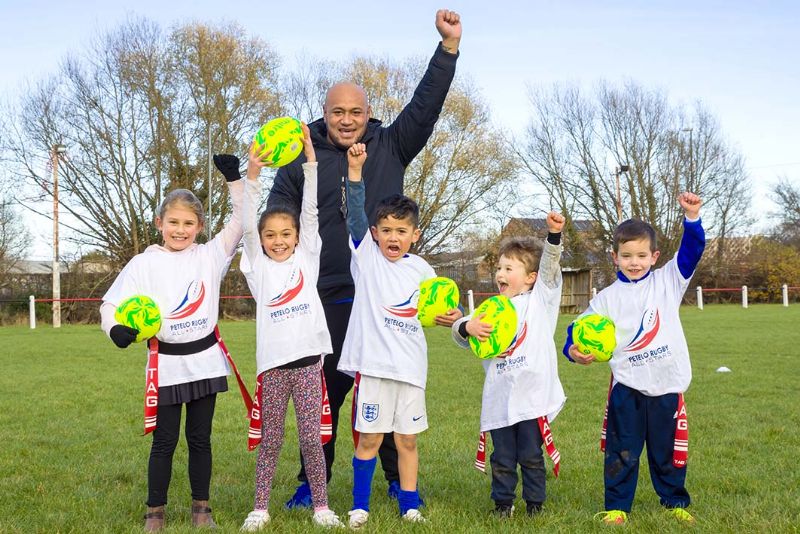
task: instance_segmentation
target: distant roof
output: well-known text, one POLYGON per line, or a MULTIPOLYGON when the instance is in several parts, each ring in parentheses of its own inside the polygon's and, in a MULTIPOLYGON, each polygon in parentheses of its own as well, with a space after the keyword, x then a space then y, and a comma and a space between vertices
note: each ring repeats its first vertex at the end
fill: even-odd
MULTIPOLYGON (((9 270, 9 274, 52 274, 52 261, 46 260, 17 260, 9 270)), ((61 262, 60 267, 62 271, 66 271, 68 266, 66 262, 61 262)))
MULTIPOLYGON (((547 228, 546 219, 540 218, 513 218, 509 221, 509 225, 515 221, 519 224, 523 224, 536 231, 546 232, 547 228)), ((588 220, 573 220, 572 223, 577 231, 582 232, 587 232, 593 230, 597 225, 596 221, 588 220)))

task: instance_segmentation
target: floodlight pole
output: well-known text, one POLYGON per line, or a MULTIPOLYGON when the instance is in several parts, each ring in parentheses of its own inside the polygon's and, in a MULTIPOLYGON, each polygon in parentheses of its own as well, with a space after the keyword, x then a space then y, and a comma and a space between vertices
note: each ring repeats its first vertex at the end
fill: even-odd
POLYGON ((51 161, 53 176, 53 251, 52 274, 52 320, 54 328, 59 328, 61 324, 60 281, 59 249, 59 225, 58 221, 59 211, 58 164, 60 157, 66 153, 66 146, 59 144, 52 146, 51 155, 51 161))

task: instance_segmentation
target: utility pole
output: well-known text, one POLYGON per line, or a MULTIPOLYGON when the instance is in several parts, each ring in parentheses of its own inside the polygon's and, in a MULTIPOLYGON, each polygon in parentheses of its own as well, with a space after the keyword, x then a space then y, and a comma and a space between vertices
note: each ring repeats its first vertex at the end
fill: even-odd
POLYGON ((629 172, 629 165, 618 165, 615 170, 616 186, 616 199, 617 221, 618 225, 622 220, 621 190, 620 179, 620 174, 629 172))
POLYGON ((681 130, 689 133, 689 178, 686 185, 686 190, 691 191, 696 191, 694 180, 693 150, 693 128, 689 127, 681 130))
POLYGON ((54 329, 61 327, 60 280, 59 247, 59 224, 58 220, 59 210, 58 168, 59 159, 66 153, 66 147, 60 143, 52 146, 51 155, 51 163, 53 175, 53 250, 52 273, 52 320, 54 329))

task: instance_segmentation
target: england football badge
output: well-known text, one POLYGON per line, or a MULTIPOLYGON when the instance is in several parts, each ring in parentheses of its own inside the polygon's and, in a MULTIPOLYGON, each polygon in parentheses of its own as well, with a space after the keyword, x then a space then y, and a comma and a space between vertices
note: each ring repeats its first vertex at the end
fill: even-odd
POLYGON ((378 418, 379 412, 379 404, 374 404, 362 403, 362 416, 365 421, 369 422, 373 422, 378 418))

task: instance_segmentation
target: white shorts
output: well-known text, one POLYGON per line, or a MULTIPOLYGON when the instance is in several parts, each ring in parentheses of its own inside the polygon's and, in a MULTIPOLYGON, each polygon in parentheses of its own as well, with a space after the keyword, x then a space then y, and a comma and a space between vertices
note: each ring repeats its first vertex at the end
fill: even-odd
POLYGON ((411 435, 420 433, 428 428, 424 389, 407 383, 385 378, 381 378, 361 375, 356 402, 356 414, 355 429, 362 433, 383 433, 394 432, 411 435))

